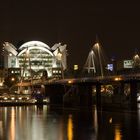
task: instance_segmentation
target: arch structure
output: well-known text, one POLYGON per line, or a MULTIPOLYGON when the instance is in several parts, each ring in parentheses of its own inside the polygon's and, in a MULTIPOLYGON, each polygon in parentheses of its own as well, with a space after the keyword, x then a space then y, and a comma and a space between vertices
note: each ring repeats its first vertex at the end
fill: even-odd
MULTIPOLYGON (((29 41, 31 42, 27 42, 20 46, 18 56, 17 54, 18 60, 18 67, 19 67, 23 70, 21 71, 24 77, 28 77, 31 76, 31 73, 38 73, 40 71, 47 71, 48 75, 48 77, 51 77, 52 75, 52 68, 57 67, 59 67, 56 62, 57 62, 55 54, 53 52, 56 50, 53 50, 46 44, 42 42, 38 41, 29 41)), ((57 49, 56 47, 55 49, 57 49)))

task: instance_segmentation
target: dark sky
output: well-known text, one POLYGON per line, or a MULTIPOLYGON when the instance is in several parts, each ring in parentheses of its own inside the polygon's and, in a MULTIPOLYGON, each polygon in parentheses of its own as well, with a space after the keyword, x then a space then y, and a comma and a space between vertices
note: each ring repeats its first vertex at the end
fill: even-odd
POLYGON ((140 46, 140 4, 133 1, 132 2, 115 0, 109 1, 105 0, 104 2, 95 0, 73 0, 69 1, 65 0, 52 1, 44 0, 1 0, 0 7, 0 42, 8 41, 16 45, 21 41, 39 40, 49 45, 50 47, 54 45, 54 43, 61 42, 64 44, 67 44, 68 55, 68 59, 70 64, 78 64, 83 65, 85 62, 89 51, 95 42, 96 35, 98 35, 99 40, 107 56, 110 58, 113 56, 117 59, 130 58, 134 55, 135 49, 139 50, 140 46))

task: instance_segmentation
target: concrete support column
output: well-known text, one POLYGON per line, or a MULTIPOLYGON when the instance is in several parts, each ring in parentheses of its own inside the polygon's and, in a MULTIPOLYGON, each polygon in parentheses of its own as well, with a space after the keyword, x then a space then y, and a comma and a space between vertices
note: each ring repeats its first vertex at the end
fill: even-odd
POLYGON ((65 93, 64 86, 59 84, 54 84, 50 85, 46 85, 45 87, 46 97, 47 95, 50 99, 50 104, 63 105, 63 96, 65 93))
POLYGON ((97 108, 100 109, 101 107, 101 85, 102 84, 98 83, 96 85, 96 100, 97 108))
POLYGON ((80 100, 80 106, 88 107, 87 106, 89 107, 92 106, 92 85, 88 83, 86 84, 79 84, 78 87, 79 91, 77 92, 79 92, 80 100))
POLYGON ((132 110, 136 110, 137 108, 137 81, 135 80, 131 80, 130 83, 130 102, 131 108, 132 110))
POLYGON ((120 103, 123 104, 124 102, 123 103, 124 91, 125 84, 122 80, 122 82, 120 82, 120 92, 119 93, 120 103))

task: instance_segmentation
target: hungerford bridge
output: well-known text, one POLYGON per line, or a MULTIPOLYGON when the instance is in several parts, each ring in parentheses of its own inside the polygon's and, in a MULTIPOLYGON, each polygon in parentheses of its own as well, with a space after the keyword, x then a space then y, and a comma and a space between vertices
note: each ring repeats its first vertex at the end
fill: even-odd
MULTIPOLYGON (((52 81, 45 81, 44 86, 45 84, 45 95, 49 97, 51 105, 52 104, 60 104, 71 106, 75 106, 90 107, 94 104, 96 104, 97 108, 100 108, 108 106, 111 107, 116 106, 114 107, 137 109, 138 103, 140 100, 140 73, 136 73, 125 75, 108 76, 104 76, 103 69, 102 64, 103 66, 103 62, 101 60, 101 56, 99 48, 99 44, 96 43, 93 47, 95 47, 97 50, 100 68, 101 75, 100 76, 76 78, 66 79, 63 76, 63 79, 56 80, 52 81)), ((94 54, 93 48, 89 54, 87 61, 84 68, 89 72, 93 72, 96 73, 96 69, 94 61, 95 52, 94 54)))
POLYGON ((91 107, 94 104, 96 104, 97 108, 101 108, 106 106, 113 107, 113 106, 123 108, 128 107, 132 109, 136 109, 139 101, 140 101, 140 73, 135 73, 127 75, 105 76, 104 77, 103 69, 102 64, 103 66, 103 62, 101 59, 101 55, 99 45, 97 42, 93 47, 96 48, 96 53, 93 48, 91 50, 87 59, 87 61, 84 67, 84 69, 88 71, 90 73, 91 71, 95 73, 96 73, 96 66, 94 62, 94 57, 97 53, 98 55, 98 59, 100 67, 100 76, 76 78, 65 79, 67 78, 62 77, 62 79, 57 80, 53 80, 39 81, 35 83, 34 84, 33 82, 34 86, 43 84, 45 88, 44 91, 45 95, 50 98, 49 99, 51 104, 55 104, 73 106, 91 107))
POLYGON ((135 75, 135 74, 131 75, 125 75, 113 76, 109 76, 90 78, 64 79, 55 81, 53 82, 46 82, 45 87, 45 91, 46 95, 50 97, 50 102, 53 104, 59 104, 72 105, 77 106, 90 107, 94 104, 96 104, 98 108, 104 107, 108 105, 111 106, 115 106, 123 108, 124 107, 129 107, 132 109, 136 109, 139 100, 140 84, 140 74, 135 75))

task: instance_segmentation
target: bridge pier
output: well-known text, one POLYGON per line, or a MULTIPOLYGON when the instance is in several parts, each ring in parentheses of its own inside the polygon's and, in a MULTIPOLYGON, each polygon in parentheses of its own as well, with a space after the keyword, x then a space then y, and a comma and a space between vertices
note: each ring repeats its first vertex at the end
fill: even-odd
POLYGON ((79 85, 78 83, 78 92, 80 93, 78 93, 80 97, 80 104, 79 105, 83 107, 91 107, 92 105, 92 84, 90 84, 90 83, 85 85, 84 83, 80 83, 79 85))
POLYGON ((63 95, 65 94, 65 90, 64 85, 58 84, 52 84, 50 85, 46 85, 45 88, 46 96, 48 96, 50 100, 50 104, 63 105, 63 95))
POLYGON ((137 109, 137 102, 138 84, 139 80, 135 79, 117 80, 116 82, 113 78, 109 81, 104 80, 98 81, 99 80, 93 81, 79 81, 68 83, 70 82, 62 83, 57 83, 49 84, 45 85, 45 88, 46 94, 50 99, 50 103, 53 104, 63 105, 67 104, 68 106, 72 106, 91 107, 93 104, 93 99, 95 99, 96 105, 98 109, 102 108, 102 106, 105 107, 112 107, 110 108, 116 107, 133 109, 137 109), (104 85, 112 85, 111 88, 106 90, 107 87, 106 86, 104 91, 104 85), (101 87, 103 90, 102 89, 103 93, 101 96, 101 87), (95 89, 96 87, 96 94, 94 94, 95 89), (113 89, 112 87, 113 85, 113 89), (94 88, 94 92, 93 90, 94 88))
POLYGON ((137 91, 138 93, 137 81, 135 80, 131 80, 130 83, 130 101, 131 109, 133 110, 137 109, 137 91))
POLYGON ((113 89, 114 87, 113 92, 113 96, 112 103, 117 105, 118 106, 123 106, 121 105, 125 102, 123 102, 124 90, 124 86, 125 86, 124 82, 120 81, 122 82, 119 82, 113 83, 113 89))
POLYGON ((96 101, 97 109, 101 109, 102 104, 101 101, 101 83, 96 83, 96 101))

